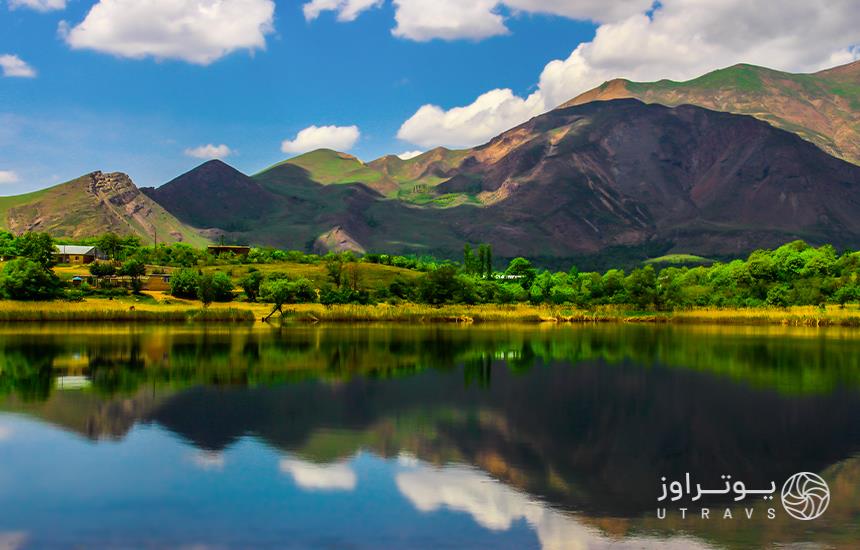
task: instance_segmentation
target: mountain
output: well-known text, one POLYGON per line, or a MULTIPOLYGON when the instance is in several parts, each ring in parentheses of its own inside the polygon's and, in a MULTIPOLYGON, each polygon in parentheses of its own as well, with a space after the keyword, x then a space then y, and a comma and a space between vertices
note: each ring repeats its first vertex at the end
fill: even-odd
POLYGON ((219 160, 211 160, 157 188, 142 188, 141 191, 159 204, 168 204, 172 213, 189 225, 202 229, 215 228, 225 231, 240 231, 247 227, 249 221, 271 214, 278 208, 278 197, 270 193, 254 180, 219 160))
POLYGON ((744 64, 716 71, 686 82, 678 82, 667 80, 645 83, 619 79, 610 81, 564 104, 563 108, 600 100, 635 98, 648 103, 657 103, 669 106, 691 104, 714 110, 754 116, 779 128, 798 134, 830 154, 856 164, 860 164, 860 60, 850 64, 811 74, 795 74, 744 64))
MULTIPOLYGON (((673 108, 626 99, 596 102, 557 109, 502 134, 484 146, 464 151, 436 150, 406 162, 389 156, 368 164, 332 151, 319 151, 281 163, 251 177, 275 206, 268 214, 251 217, 246 228, 230 233, 232 239, 308 250, 331 243, 364 250, 459 256, 464 243, 493 243, 498 257, 542 255, 551 258, 575 258, 623 250, 634 256, 668 252, 693 252, 710 257, 738 254, 800 238, 816 243, 860 246, 860 168, 832 157, 803 139, 753 118, 685 105, 673 108), (398 191, 386 191, 379 182, 398 182, 398 191), (409 186, 420 187, 421 201, 409 186)), ((212 207, 202 166, 183 177, 184 196, 197 198, 204 211, 212 207)), ((182 204, 156 195, 165 208, 187 224, 193 222, 182 204)), ((246 176, 234 173, 232 185, 247 185, 246 176)))
POLYGON ((136 235, 146 242, 152 242, 156 234, 160 242, 185 242, 195 245, 202 245, 207 241, 192 228, 182 223, 158 204, 140 192, 128 176, 121 173, 104 173, 97 171, 59 185, 32 193, 16 196, 0 197, 0 227, 17 234, 27 231, 41 231, 51 233, 54 237, 75 239, 96 236, 107 232, 113 232, 123 235, 136 235))

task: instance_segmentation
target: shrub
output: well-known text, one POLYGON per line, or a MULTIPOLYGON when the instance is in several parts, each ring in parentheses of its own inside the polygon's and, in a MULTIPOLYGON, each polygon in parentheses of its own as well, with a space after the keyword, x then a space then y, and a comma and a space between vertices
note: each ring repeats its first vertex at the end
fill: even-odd
POLYGON ((38 262, 25 258, 21 258, 8 262, 4 267, 0 279, 0 288, 6 298, 18 300, 47 300, 56 298, 60 290, 60 281, 52 271, 44 269, 38 262))
POLYGON ((192 299, 197 298, 200 276, 197 271, 190 269, 181 269, 175 273, 171 279, 170 288, 171 295, 181 298, 192 299))

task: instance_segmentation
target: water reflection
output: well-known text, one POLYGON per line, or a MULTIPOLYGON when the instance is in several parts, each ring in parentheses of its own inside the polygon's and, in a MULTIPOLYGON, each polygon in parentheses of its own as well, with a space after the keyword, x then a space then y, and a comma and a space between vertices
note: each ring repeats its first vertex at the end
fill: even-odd
MULTIPOLYGON (((318 524, 318 518, 267 524, 259 505, 285 498, 301 506, 343 506, 343 524, 330 536, 372 547, 399 546, 397 540, 434 547, 448 535, 452 546, 570 547, 627 544, 635 547, 702 544, 751 548, 772 541, 837 543, 858 538, 860 451, 860 333, 836 330, 597 326, 556 328, 356 327, 293 328, 275 332, 114 327, 63 331, 34 327, 0 333, 0 409, 27 415, 94 441, 117 440, 120 444, 89 446, 54 432, 28 450, 46 456, 35 466, 26 461, 20 421, 0 422, 0 451, 6 473, 0 472, 0 505, 12 495, 3 480, 42 477, 51 482, 69 481, 56 472, 57 446, 74 446, 89 469, 95 465, 127 493, 113 502, 155 520, 150 508, 140 509, 139 462, 153 461, 145 482, 155 487, 183 477, 215 484, 221 495, 210 504, 211 488, 193 484, 182 492, 166 489, 150 502, 189 499, 218 516, 230 510, 242 518, 257 510, 260 534, 276 541, 287 530, 318 524), (810 526, 782 520, 730 523, 654 519, 658 477, 691 474, 710 481, 727 472, 756 487, 804 470, 824 473, 835 492, 827 518, 810 526), (369 513, 402 515, 404 502, 415 512, 399 527, 366 524, 369 513), (176 461, 158 461, 164 455, 176 454, 176 461), (224 504, 226 494, 239 503, 224 504)), ((20 481, 10 486, 31 494, 31 506, 0 522, 0 531, 20 535, 21 527, 34 524, 49 496, 20 481)), ((95 476, 83 510, 103 509, 112 494, 95 476)), ((219 544, 245 546, 251 543, 225 527, 219 544)), ((304 530, 298 546, 315 546, 312 532, 304 530)), ((114 533, 119 540, 136 531, 124 523, 114 533)), ((156 540, 157 545, 173 545, 169 537, 156 540)), ((736 507, 730 499, 717 506, 736 507)))

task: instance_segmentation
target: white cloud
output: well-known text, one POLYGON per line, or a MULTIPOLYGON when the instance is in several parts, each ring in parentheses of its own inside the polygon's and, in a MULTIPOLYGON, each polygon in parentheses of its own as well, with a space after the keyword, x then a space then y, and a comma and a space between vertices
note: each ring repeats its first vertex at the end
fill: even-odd
POLYGON ((571 514, 567 514, 547 506, 479 471, 461 466, 449 466, 442 468, 435 468, 419 462, 415 467, 396 475, 396 484, 400 492, 417 510, 427 513, 445 509, 468 514, 479 525, 494 532, 510 530, 514 523, 523 520, 536 532, 542 549, 555 549, 612 548, 622 546, 652 549, 675 549, 708 548, 708 546, 690 538, 676 537, 658 539, 646 537, 630 536, 622 541, 605 535, 599 530, 571 514))
POLYGON ((348 464, 340 463, 322 465, 290 458, 280 460, 279 469, 283 472, 291 475, 298 486, 307 490, 341 490, 352 491, 357 485, 357 476, 348 464))
MULTIPOLYGON (((619 19, 649 9, 653 0, 579 0, 575 2, 562 0, 391 0, 395 7, 396 26, 393 31, 394 36, 416 41, 469 39, 476 40, 508 33, 506 19, 521 13, 538 13, 605 22, 619 19)), ((339 21, 352 21, 363 11, 382 5, 384 0, 313 0, 303 6, 307 21, 318 17, 322 11, 337 11, 339 21)))
POLYGON ((393 0, 396 7, 395 18, 397 24, 393 31, 394 36, 417 41, 426 41, 438 38, 443 40, 472 39, 476 40, 508 33, 503 16, 494 11, 498 2, 494 0, 474 0, 467 2, 460 0, 393 0))
POLYGON ((184 152, 187 156, 200 159, 222 159, 230 156, 233 152, 227 145, 223 144, 219 145, 207 144, 192 148, 186 149, 184 152))
POLYGON ((303 13, 307 21, 312 21, 318 18, 323 11, 336 11, 338 21, 347 22, 355 20, 361 12, 371 8, 380 6, 384 0, 314 0, 303 5, 303 13))
POLYGON ((0 68, 2 68, 3 74, 6 77, 18 77, 31 78, 36 76, 36 71, 28 64, 16 55, 9 54, 0 55, 0 68))
POLYGON ((16 183, 19 181, 19 177, 17 173, 13 171, 9 170, 0 170, 0 184, 5 184, 16 183))
POLYGON ((290 154, 299 154, 319 149, 331 149, 343 152, 351 149, 360 137, 359 127, 353 125, 345 127, 331 126, 311 126, 300 131, 294 139, 283 141, 281 147, 282 152, 290 154))
POLYGON ((402 125, 398 133, 400 139, 428 148, 440 145, 452 147, 465 147, 478 144, 545 111, 545 105, 540 94, 533 94, 525 99, 519 98, 509 89, 497 89, 483 94, 470 105, 454 108, 447 111, 436 105, 424 105, 409 119, 402 125))
MULTIPOLYGON (((519 97, 506 90, 492 90, 468 105, 447 110, 433 105, 425 105, 403 124, 398 137, 426 148, 438 145, 469 146, 485 142, 499 133, 613 78, 622 77, 645 81, 666 78, 685 81, 715 69, 743 62, 796 72, 812 71, 860 59, 860 25, 855 24, 860 0, 836 0, 826 3, 791 0, 775 3, 740 0, 663 0, 650 15, 644 11, 621 18, 625 11, 590 14, 594 18, 606 17, 609 22, 599 26, 592 41, 580 44, 567 59, 552 61, 544 68, 536 91, 527 97, 519 97)), ((529 4, 534 11, 541 2, 512 0, 507 4, 529 4)), ((558 6, 565 4, 576 10, 580 7, 557 0, 558 6)), ((632 1, 626 7, 637 7, 632 1)), ((572 10, 569 16, 578 17, 572 10)))
POLYGON ((61 24, 61 29, 68 44, 74 49, 90 49, 123 57, 136 58, 177 59, 203 65, 207 65, 236 50, 253 50, 266 48, 265 36, 273 31, 274 2, 270 0, 100 0, 89 12, 83 21, 70 29, 61 24))
POLYGON ((401 160, 409 160, 417 157, 424 153, 422 152, 424 151, 417 150, 413 151, 406 151, 397 155, 401 160))
POLYGON ((45 12, 65 9, 66 5, 66 0, 9 0, 9 6, 13 9, 20 7, 29 8, 41 12, 45 12))

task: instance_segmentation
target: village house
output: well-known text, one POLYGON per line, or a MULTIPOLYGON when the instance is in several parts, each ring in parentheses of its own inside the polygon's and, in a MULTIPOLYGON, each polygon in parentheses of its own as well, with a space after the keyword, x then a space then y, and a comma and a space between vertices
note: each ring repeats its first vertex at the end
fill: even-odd
POLYGON ((107 257, 99 250, 93 246, 65 245, 57 245, 55 248, 54 258, 57 264, 74 264, 78 265, 91 263, 97 260, 103 260, 107 257))

